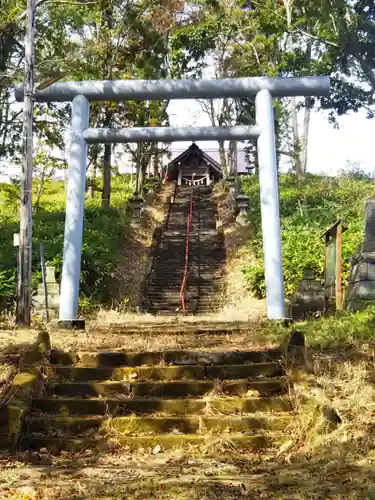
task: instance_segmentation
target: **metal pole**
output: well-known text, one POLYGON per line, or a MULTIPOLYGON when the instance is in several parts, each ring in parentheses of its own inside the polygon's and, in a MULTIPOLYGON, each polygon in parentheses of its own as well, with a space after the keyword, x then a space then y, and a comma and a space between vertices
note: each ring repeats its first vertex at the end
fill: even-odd
POLYGON ((261 128, 261 133, 258 139, 258 158, 262 224, 264 258, 266 291, 267 313, 269 320, 286 318, 285 311, 283 274, 281 250, 280 218, 279 211, 278 178, 276 154, 276 146, 272 97, 271 93, 267 90, 262 90, 257 94, 255 102, 256 106, 256 117, 257 123, 261 128))
POLYGON ((31 303, 32 281, 32 185, 33 163, 33 116, 34 102, 33 98, 34 88, 35 39, 35 0, 27 0, 27 21, 25 43, 24 88, 24 107, 23 111, 24 115, 23 132, 23 161, 21 178, 20 223, 19 272, 18 278, 17 291, 17 301, 16 322, 20 325, 29 326, 31 322, 31 303))
POLYGON ((89 119, 89 102, 83 95, 75 97, 72 102, 71 133, 71 145, 69 162, 64 242, 64 250, 60 302, 59 320, 67 322, 77 319, 81 262, 81 257, 83 230, 84 204, 87 157, 87 146, 83 136, 83 131, 88 127, 89 119))
POLYGON ((45 305, 46 318, 47 324, 49 321, 48 298, 48 292, 46 278, 46 271, 44 253, 44 245, 41 241, 40 246, 40 258, 42 275, 42 279, 44 291, 45 305))

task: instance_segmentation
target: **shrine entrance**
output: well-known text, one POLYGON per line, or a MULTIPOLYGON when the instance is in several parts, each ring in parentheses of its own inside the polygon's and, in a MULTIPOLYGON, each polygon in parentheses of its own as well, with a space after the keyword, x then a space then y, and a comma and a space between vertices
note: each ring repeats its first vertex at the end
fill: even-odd
POLYGON ((220 164, 214 159, 207 154, 194 143, 189 148, 169 163, 167 171, 168 179, 173 181, 177 181, 178 186, 185 185, 198 186, 202 185, 209 186, 217 182, 222 179, 222 172, 220 164))

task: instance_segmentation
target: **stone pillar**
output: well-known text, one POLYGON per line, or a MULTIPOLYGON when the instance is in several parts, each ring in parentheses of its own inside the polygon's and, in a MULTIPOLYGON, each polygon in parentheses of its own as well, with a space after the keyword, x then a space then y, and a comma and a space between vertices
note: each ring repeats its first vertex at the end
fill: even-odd
POLYGON ((350 310, 357 310, 366 306, 367 304, 375 302, 375 199, 371 199, 366 202, 365 213, 365 240, 357 249, 357 253, 352 259, 346 301, 346 307, 350 310))
POLYGON ((182 185, 182 168, 180 165, 178 168, 178 180, 177 185, 180 186, 182 185))

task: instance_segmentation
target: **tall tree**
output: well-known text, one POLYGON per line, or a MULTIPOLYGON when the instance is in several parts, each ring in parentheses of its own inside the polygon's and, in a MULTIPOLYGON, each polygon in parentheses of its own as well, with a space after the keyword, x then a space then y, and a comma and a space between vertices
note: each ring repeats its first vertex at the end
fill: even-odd
POLYGON ((19 258, 18 290, 17 297, 17 312, 16 319, 18 324, 26 326, 30 326, 31 320, 32 267, 32 186, 33 164, 33 114, 34 108, 33 104, 34 84, 35 46, 35 0, 27 0, 27 18, 25 48, 24 87, 24 97, 23 152, 24 156, 23 160, 21 180, 20 219, 19 258))

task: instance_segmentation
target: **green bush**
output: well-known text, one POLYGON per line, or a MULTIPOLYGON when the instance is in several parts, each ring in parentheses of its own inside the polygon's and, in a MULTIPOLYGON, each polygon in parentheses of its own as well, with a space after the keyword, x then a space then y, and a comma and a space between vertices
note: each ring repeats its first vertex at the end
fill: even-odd
POLYGON ((152 189, 157 190, 160 186, 162 182, 162 179, 158 177, 153 177, 145 180, 143 188, 144 193, 146 194, 152 189))
MULTIPOLYGON (((279 179, 280 212, 282 235, 282 252, 286 295, 294 292, 305 268, 311 268, 317 276, 323 277, 324 269, 324 244, 322 236, 326 229, 339 219, 343 219, 348 227, 348 231, 343 236, 343 265, 344 275, 347 279, 350 264, 349 260, 362 240, 364 223, 364 201, 375 194, 375 187, 373 181, 355 171, 355 175, 343 174, 334 178, 308 174, 303 183, 297 183, 294 174, 280 174, 279 179)), ((249 197, 249 220, 256 232, 256 236, 249 243, 249 247, 258 259, 257 265, 243 269, 250 290, 260 298, 265 296, 264 272, 262 242, 259 185, 257 176, 247 176, 242 178, 242 189, 249 197)))
MULTIPOLYGON (((81 296, 86 298, 85 303, 98 304, 111 304, 114 292, 111 287, 118 264, 121 251, 121 240, 128 224, 128 217, 124 208, 132 190, 128 176, 116 175, 112 180, 111 207, 108 211, 101 209, 100 192, 91 201, 86 199, 81 267, 81 296)), ((55 266, 57 278, 60 279, 62 267, 65 213, 65 199, 64 182, 45 182, 44 191, 38 212, 33 215, 33 273, 34 289, 41 278, 39 243, 44 242, 46 263, 55 266)), ((19 189, 15 186, 0 183, 0 295, 10 308, 14 304, 16 285, 16 250, 13 246, 13 234, 19 231, 19 189)))

